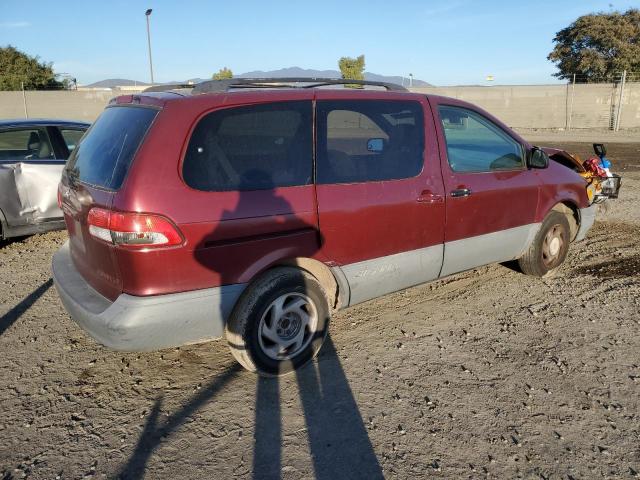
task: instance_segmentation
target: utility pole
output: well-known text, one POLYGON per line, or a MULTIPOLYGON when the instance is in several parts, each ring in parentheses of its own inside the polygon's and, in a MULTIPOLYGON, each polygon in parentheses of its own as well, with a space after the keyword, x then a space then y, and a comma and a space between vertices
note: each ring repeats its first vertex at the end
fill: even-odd
POLYGON ((27 107, 26 96, 24 86, 24 82, 21 82, 21 84, 23 100, 24 111, 25 119, 28 119, 28 112, 27 107))
POLYGON ((147 32, 148 46, 149 62, 150 72, 151 84, 154 85, 154 80, 152 60, 151 42, 150 37, 150 16, 152 12, 152 9, 147 9, 145 13, 146 19, 147 32))
POLYGON ((567 131, 571 130, 572 116, 574 102, 575 92, 576 75, 574 72, 573 76, 571 92, 571 99, 568 118, 567 127, 567 131))
POLYGON ((617 111, 615 122, 615 126, 614 131, 618 131, 619 130, 622 112, 622 108, 624 89, 626 81, 626 75, 628 71, 624 70, 621 77, 619 99, 617 111))

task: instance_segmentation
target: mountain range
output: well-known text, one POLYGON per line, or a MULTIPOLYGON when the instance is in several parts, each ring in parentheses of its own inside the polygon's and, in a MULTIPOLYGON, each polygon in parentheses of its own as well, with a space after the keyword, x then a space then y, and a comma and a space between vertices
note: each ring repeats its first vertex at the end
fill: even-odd
MULTIPOLYGON (((340 72, 336 70, 326 70, 304 69, 297 67, 291 67, 276 70, 266 71, 251 71, 238 75, 234 75, 238 78, 282 78, 286 77, 325 78, 341 78, 340 72)), ((125 79, 105 79, 85 86, 93 88, 112 88, 118 86, 150 85, 149 83, 140 81, 125 79)), ((370 72, 365 72, 365 80, 394 83, 406 86, 409 85, 409 77, 382 75, 370 72)), ((195 78, 185 80, 165 83, 198 83, 209 79, 195 78)), ((423 80, 413 78, 412 86, 421 87, 432 86, 423 80)))

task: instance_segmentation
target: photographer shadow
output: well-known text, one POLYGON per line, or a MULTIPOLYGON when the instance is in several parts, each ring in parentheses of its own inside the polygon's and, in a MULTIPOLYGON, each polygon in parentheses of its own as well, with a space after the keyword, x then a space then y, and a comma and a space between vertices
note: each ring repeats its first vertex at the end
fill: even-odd
MULTIPOLYGON (((318 359, 295 371, 298 390, 302 405, 315 478, 323 480, 342 479, 378 479, 384 477, 354 397, 330 336, 326 340, 318 359)), ((282 419, 280 408, 278 379, 259 377, 256 398, 253 469, 253 479, 281 479, 282 419)))
MULTIPOLYGON (((369 438, 353 394, 330 337, 327 338, 319 357, 294 373, 302 406, 315 479, 372 479, 383 478, 382 471, 369 438)), ((213 401, 222 388, 231 386, 231 380, 239 374, 240 367, 234 364, 206 385, 180 409, 159 422, 162 397, 157 397, 132 455, 117 475, 121 478, 143 478, 151 456, 163 440, 173 435, 187 419, 207 404, 213 401)), ((283 455, 283 423, 279 378, 256 377, 252 475, 252 479, 280 479, 282 475, 283 455)), ((208 236, 213 242, 194 253, 197 260, 218 277, 220 285, 231 285, 236 280, 225 276, 240 259, 239 255, 246 250, 240 245, 222 237, 225 232, 215 231, 208 236)), ((247 212, 255 212, 256 192, 243 192, 241 187, 235 209, 224 211, 220 220, 238 221, 248 217, 247 212)), ((261 190, 260 200, 271 209, 291 217, 294 210, 286 199, 276 195, 276 189, 272 187, 261 190)), ((299 220, 297 230, 308 230, 304 251, 309 257, 319 249, 320 239, 316 226, 306 225, 299 220)), ((252 181, 270 182, 270 176, 261 171, 251 171, 252 181)), ((228 314, 226 307, 221 313, 226 318, 228 314)), ((223 404, 219 408, 229 407, 223 404)))

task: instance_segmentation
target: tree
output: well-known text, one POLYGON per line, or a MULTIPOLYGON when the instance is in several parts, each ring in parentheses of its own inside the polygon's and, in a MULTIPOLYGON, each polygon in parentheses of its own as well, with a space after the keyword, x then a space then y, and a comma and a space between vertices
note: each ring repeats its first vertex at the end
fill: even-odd
POLYGON ((569 26, 559 31, 554 38, 555 47, 547 58, 557 64, 559 72, 553 75, 560 78, 571 79, 574 73, 579 75, 580 80, 586 82, 592 82, 621 73, 625 69, 629 71, 640 71, 640 9, 630 9, 625 12, 597 13, 581 16, 569 26))
POLYGON ((10 45, 9 46, 0 48, 0 90, 21 90, 24 82, 24 89, 48 89, 63 88, 63 84, 56 80, 52 67, 52 63, 41 62, 38 56, 32 57, 10 45))
POLYGON ((233 72, 229 69, 226 67, 221 68, 217 73, 213 74, 212 78, 213 80, 217 80, 232 79, 233 77, 233 72))
POLYGON ((356 58, 346 57, 341 57, 338 63, 342 78, 345 79, 364 80, 365 59, 365 55, 361 55, 356 58))

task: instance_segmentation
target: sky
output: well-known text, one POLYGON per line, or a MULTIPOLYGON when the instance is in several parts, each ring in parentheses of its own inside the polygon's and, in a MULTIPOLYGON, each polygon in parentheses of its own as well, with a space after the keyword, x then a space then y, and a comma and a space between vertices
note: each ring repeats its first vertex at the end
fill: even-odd
POLYGON ((219 1, 164 0, 94 1, 0 0, 0 46, 10 45, 53 64, 56 73, 70 73, 82 85, 108 78, 123 78, 142 81, 150 81, 145 10, 152 7, 151 34, 154 75, 157 82, 209 77, 224 65, 237 74, 255 70, 271 70, 293 66, 318 69, 336 69, 339 57, 365 55, 367 71, 387 75, 413 76, 436 85, 487 84, 486 75, 493 75, 495 84, 528 84, 555 83, 555 66, 545 58, 553 48, 554 34, 585 13, 640 7, 640 0, 409 0, 321 1, 251 0, 219 1))

